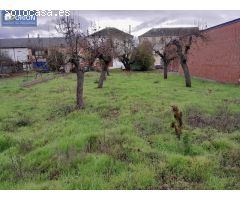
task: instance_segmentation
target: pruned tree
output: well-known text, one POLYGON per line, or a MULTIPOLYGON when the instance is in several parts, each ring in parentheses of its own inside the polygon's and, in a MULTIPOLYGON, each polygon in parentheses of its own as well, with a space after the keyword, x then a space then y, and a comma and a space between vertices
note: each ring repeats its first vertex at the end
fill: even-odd
POLYGON ((166 44, 165 44, 163 49, 160 49, 156 48, 156 44, 153 48, 153 49, 156 55, 157 54, 162 59, 163 65, 163 71, 164 79, 167 79, 168 71, 168 67, 171 62, 175 59, 177 58, 176 52, 174 50, 171 46, 166 46, 166 44))
POLYGON ((164 79, 167 79, 168 71, 169 71, 169 67, 170 63, 176 59, 177 57, 176 51, 171 46, 167 46, 168 43, 172 40, 176 38, 176 36, 164 36, 166 37, 162 37, 158 40, 155 39, 152 43, 154 53, 160 57, 161 58, 161 62, 163 65, 163 73, 164 79))
POLYGON ((89 41, 90 39, 93 55, 93 56, 95 59, 99 59, 101 67, 101 71, 98 83, 98 88, 102 88, 104 80, 106 80, 106 75, 109 74, 109 67, 110 65, 113 61, 114 57, 116 57, 116 53, 113 39, 111 38, 106 38, 99 36, 92 36, 94 37, 89 37, 89 41))
POLYGON ((120 62, 122 62, 124 66, 126 71, 131 71, 131 66, 135 61, 134 57, 135 59, 134 53, 136 46, 134 41, 133 38, 129 38, 131 39, 126 39, 115 44, 117 52, 117 56, 120 62))
POLYGON ((87 35, 83 33, 83 32, 80 28, 80 23, 77 23, 74 19, 74 18, 67 17, 63 17, 58 19, 57 23, 56 28, 58 32, 64 35, 68 47, 67 52, 67 62, 71 62, 74 66, 76 69, 77 79, 76 100, 76 108, 81 110, 84 106, 83 96, 84 76, 84 69, 87 65, 91 64, 93 54, 92 53, 92 48, 90 44, 87 39, 87 35))
POLYGON ((106 76, 109 72, 109 67, 112 62, 113 62, 114 54, 114 47, 112 39, 101 39, 100 43, 98 44, 100 45, 98 49, 98 53, 97 58, 99 58, 101 65, 102 68, 98 84, 98 88, 102 88, 104 80, 106 80, 106 76))
POLYGON ((199 38, 203 40, 206 40, 206 38, 199 29, 195 29, 190 33, 186 35, 184 35, 178 38, 176 38, 172 40, 166 45, 166 49, 169 48, 175 49, 176 54, 180 61, 181 67, 182 67, 185 79, 185 83, 186 87, 191 87, 191 76, 189 70, 187 60, 188 62, 188 55, 193 43, 195 43, 197 40, 199 38))

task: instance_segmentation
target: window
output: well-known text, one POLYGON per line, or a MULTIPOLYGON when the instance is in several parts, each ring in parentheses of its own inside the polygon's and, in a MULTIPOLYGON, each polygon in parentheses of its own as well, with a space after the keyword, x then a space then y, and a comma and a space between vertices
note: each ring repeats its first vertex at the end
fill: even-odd
POLYGON ((33 55, 38 56, 43 56, 48 54, 48 52, 43 50, 33 50, 33 55))

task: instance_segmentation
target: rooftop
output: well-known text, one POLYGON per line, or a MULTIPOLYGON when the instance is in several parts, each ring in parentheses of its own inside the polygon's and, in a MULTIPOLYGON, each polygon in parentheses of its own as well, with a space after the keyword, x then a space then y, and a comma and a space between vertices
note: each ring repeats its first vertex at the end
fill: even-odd
POLYGON ((189 34, 193 32, 193 31, 197 31, 199 30, 198 27, 183 27, 177 28, 179 27, 175 27, 173 28, 153 28, 145 33, 139 36, 140 37, 151 37, 168 36, 180 36, 189 34))
POLYGON ((66 44, 65 38, 61 37, 43 38, 39 37, 41 38, 14 38, 4 39, 0 39, 0 48, 24 48, 43 47, 41 48, 56 47, 65 46, 66 44))
POLYGON ((90 35, 90 36, 94 37, 95 36, 110 37, 111 37, 115 36, 113 37, 123 39, 126 38, 133 38, 133 35, 130 34, 125 32, 113 27, 108 27, 106 28, 105 28, 90 35))
POLYGON ((204 31, 206 31, 214 29, 221 28, 225 26, 230 25, 235 23, 239 23, 240 22, 240 18, 233 20, 217 25, 203 30, 204 31))

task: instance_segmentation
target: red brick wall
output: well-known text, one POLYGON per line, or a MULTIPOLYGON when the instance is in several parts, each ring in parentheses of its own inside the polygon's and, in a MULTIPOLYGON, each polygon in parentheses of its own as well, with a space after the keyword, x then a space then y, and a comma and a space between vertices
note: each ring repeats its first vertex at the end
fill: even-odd
MULTIPOLYGON (((205 31, 207 41, 204 41, 198 38, 197 42, 194 42, 189 53, 188 58, 188 64, 191 76, 194 76, 218 81, 226 83, 238 83, 240 79, 240 22, 236 22, 236 23, 223 26, 224 27, 215 28, 205 31)), ((182 73, 182 69, 179 69, 180 73, 182 73)))
POLYGON ((168 71, 174 72, 178 72, 180 63, 179 60, 180 59, 175 59, 172 61, 171 62, 168 67, 168 71))

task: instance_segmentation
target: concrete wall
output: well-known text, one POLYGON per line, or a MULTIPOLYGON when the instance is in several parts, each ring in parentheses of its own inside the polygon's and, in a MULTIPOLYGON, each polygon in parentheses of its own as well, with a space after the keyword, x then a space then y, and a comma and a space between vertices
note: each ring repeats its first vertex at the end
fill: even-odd
POLYGON ((13 61, 25 62, 29 61, 28 60, 29 51, 28 48, 8 48, 4 49, 1 49, 1 51, 7 54, 13 61))

